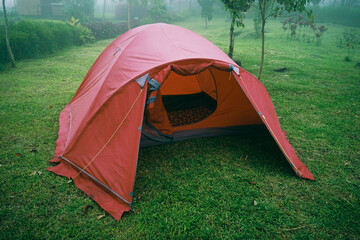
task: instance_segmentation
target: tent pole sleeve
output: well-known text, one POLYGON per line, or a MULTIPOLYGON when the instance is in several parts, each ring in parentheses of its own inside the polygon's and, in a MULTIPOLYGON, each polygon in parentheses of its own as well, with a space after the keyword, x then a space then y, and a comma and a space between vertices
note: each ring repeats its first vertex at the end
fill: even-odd
POLYGON ((81 169, 80 167, 73 163, 69 160, 62 156, 60 158, 64 160, 79 170, 80 170, 93 180, 112 193, 126 203, 131 207, 131 203, 122 197, 117 193, 115 192, 110 188, 91 175, 91 174, 86 171, 81 169))

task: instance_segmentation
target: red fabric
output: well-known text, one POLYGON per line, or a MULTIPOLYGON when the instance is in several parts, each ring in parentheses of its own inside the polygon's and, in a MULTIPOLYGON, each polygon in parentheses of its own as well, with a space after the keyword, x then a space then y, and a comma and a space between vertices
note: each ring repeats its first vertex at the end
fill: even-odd
POLYGON ((240 69, 240 77, 236 76, 238 82, 249 99, 252 103, 255 108, 260 115, 262 120, 269 130, 275 141, 276 141, 284 155, 289 162, 291 166, 297 174, 303 178, 306 178, 311 180, 315 180, 312 174, 307 168, 298 158, 295 151, 290 144, 286 138, 285 134, 282 130, 276 113, 273 105, 269 95, 267 91, 260 81, 253 76, 244 69, 240 69))
MULTIPOLYGON (((110 44, 97 59, 85 77, 71 101, 60 114, 59 121, 59 134, 54 158, 49 161, 61 163, 47 169, 55 173, 74 179, 75 184, 115 218, 119 220, 123 212, 130 209, 128 204, 95 182, 83 173, 78 174, 79 170, 58 157, 62 156, 83 169, 129 202, 132 202, 132 193, 134 185, 142 121, 147 92, 146 83, 143 91, 135 80, 148 73, 153 78, 164 79, 169 75, 171 70, 184 75, 189 75, 198 73, 210 66, 227 71, 230 65, 237 66, 227 55, 210 42, 201 36, 181 27, 164 24, 154 24, 143 26, 133 29, 122 35, 110 44)), ((242 80, 236 76, 238 82, 254 107, 266 117, 265 123, 295 171, 303 178, 314 179, 312 175, 297 157, 282 131, 273 106, 266 90, 260 82, 247 72, 241 69, 240 73, 242 80)))

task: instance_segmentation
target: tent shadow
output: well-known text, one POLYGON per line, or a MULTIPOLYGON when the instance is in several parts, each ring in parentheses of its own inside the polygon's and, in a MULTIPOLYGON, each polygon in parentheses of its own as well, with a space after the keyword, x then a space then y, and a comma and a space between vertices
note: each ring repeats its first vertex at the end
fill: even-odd
POLYGON ((205 138, 200 138, 183 141, 165 145, 155 146, 140 149, 138 164, 138 171, 137 178, 143 177, 142 174, 156 174, 155 172, 151 173, 152 170, 161 169, 168 172, 181 172, 185 171, 181 167, 187 168, 198 167, 197 171, 201 174, 208 169, 203 167, 205 165, 212 166, 218 166, 219 162, 226 163, 231 168, 245 168, 244 171, 250 171, 256 174, 273 175, 277 175, 281 177, 287 177, 292 176, 297 177, 276 143, 270 134, 264 131, 259 134, 245 134, 233 136, 224 136, 205 138))

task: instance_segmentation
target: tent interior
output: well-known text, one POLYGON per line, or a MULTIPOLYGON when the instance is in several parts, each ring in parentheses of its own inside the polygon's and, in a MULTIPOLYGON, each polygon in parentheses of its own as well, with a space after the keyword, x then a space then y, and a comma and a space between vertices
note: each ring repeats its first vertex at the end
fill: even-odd
POLYGON ((236 134, 256 130, 263 129, 263 123, 258 114, 239 85, 232 72, 220 70, 214 67, 209 67, 204 70, 195 74, 187 75, 181 75, 173 70, 166 78, 159 89, 149 93, 146 107, 141 140, 141 146, 145 146, 154 145, 197 137, 236 134), (148 101, 151 97, 154 101, 148 101))

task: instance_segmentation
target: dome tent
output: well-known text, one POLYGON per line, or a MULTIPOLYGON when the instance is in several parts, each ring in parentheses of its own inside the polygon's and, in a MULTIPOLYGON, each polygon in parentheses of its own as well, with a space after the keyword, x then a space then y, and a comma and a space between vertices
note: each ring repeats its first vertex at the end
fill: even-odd
POLYGON ((62 111, 59 118, 59 135, 54 158, 49 162, 60 163, 47 169, 52 172, 72 179, 76 186, 93 199, 116 219, 120 219, 124 211, 130 211, 133 195, 139 147, 173 142, 196 137, 222 135, 256 131, 267 129, 294 170, 302 178, 315 179, 306 167, 298 158, 282 130, 270 98, 264 86, 252 75, 240 67, 218 48, 200 35, 183 28, 167 24, 160 23, 141 26, 126 32, 111 43, 101 54, 90 69, 71 101, 62 111))

